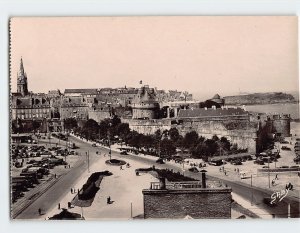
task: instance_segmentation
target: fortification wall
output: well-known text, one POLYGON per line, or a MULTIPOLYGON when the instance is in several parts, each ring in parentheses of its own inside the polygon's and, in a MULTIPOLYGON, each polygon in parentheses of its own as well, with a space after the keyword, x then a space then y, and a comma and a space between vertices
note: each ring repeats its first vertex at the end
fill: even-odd
POLYGON ((153 109, 138 109, 134 108, 133 111, 132 115, 134 119, 144 118, 149 119, 155 119, 156 117, 156 111, 153 109))
POLYGON ((143 134, 149 135, 150 134, 154 134, 159 128, 161 131, 165 130, 169 130, 171 127, 171 120, 169 119, 155 119, 149 120, 129 119, 122 119, 123 124, 124 123, 128 123, 130 128, 131 129, 143 134))
POLYGON ((273 128, 276 133, 280 133, 281 135, 285 137, 289 137, 290 135, 290 117, 286 115, 279 115, 281 116, 273 117, 273 128))
POLYGON ((206 138, 210 138, 215 135, 219 137, 226 137, 233 144, 237 144, 240 149, 248 149, 248 152, 252 153, 256 153, 256 146, 257 132, 255 128, 241 129, 236 129, 230 130, 226 129, 226 128, 222 122, 212 121, 185 121, 181 124, 175 126, 178 130, 183 136, 188 132, 195 131, 201 136, 206 138))
POLYGON ((92 119, 99 123, 100 122, 105 119, 108 118, 112 117, 111 116, 111 114, 109 110, 105 111, 88 111, 88 118, 91 119, 92 119))

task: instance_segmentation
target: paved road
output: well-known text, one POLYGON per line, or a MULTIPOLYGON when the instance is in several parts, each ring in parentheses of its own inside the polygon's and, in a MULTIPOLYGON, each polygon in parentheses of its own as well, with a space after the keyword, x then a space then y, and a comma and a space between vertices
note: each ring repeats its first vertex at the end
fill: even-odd
MULTIPOLYGON (((208 176, 208 179, 219 180, 231 187, 233 192, 237 194, 262 209, 269 213, 269 217, 273 214, 275 218, 288 218, 288 204, 290 203, 291 208, 290 213, 291 218, 300 218, 300 200, 296 198, 292 197, 286 197, 279 203, 275 206, 270 206, 264 202, 264 198, 270 198, 272 191, 266 190, 248 185, 240 182, 233 182, 221 179, 214 177, 208 176)), ((151 163, 148 158, 142 156, 136 157, 135 155, 134 160, 138 160, 150 166, 154 164, 151 160, 151 163)), ((173 170, 183 172, 175 166, 170 164, 159 165, 155 164, 156 167, 168 168, 173 170)), ((187 171, 185 171, 185 175, 196 179, 201 180, 201 175, 187 171)), ((256 209, 257 207, 252 206, 256 209)))
POLYGON ((77 139, 72 137, 71 140, 75 142, 77 146, 79 146, 78 152, 81 152, 81 155, 78 161, 70 171, 61 177, 59 179, 56 183, 43 194, 21 213, 15 219, 35 219, 40 217, 38 213, 38 209, 41 208, 44 213, 48 212, 50 210, 56 205, 58 205, 59 200, 67 194, 70 190, 76 183, 76 182, 80 177, 87 169, 87 161, 86 157, 85 152, 89 150, 90 152, 90 165, 96 162, 99 158, 99 156, 96 156, 96 149, 92 147, 92 146, 77 139))
MULTIPOLYGON (((78 162, 68 173, 61 177, 59 181, 57 182, 26 209, 21 214, 17 216, 17 219, 32 219, 39 218, 38 212, 38 208, 40 208, 45 212, 47 212, 53 208, 70 190, 74 186, 76 182, 87 168, 87 165, 85 153, 88 149, 90 152, 90 166, 100 158, 96 155, 96 151, 101 151, 101 153, 108 153, 108 149, 98 147, 94 149, 90 144, 81 141, 73 137, 70 138, 81 148, 79 150, 82 155, 78 162)), ((236 183, 224 180, 220 180, 232 188, 233 192, 250 201, 253 200, 253 203, 271 214, 275 214, 275 217, 286 218, 288 213, 288 203, 291 203, 291 217, 300 217, 299 210, 299 201, 294 198, 287 197, 275 207, 268 206, 262 201, 266 197, 270 197, 271 193, 267 190, 248 186, 242 183, 236 183)), ((153 161, 143 155, 139 156, 133 156, 127 155, 123 156, 116 152, 112 152, 112 157, 122 158, 129 162, 132 160, 143 162, 146 168, 154 164, 153 161)), ((172 164, 167 164, 160 165, 155 164, 156 167, 173 169, 175 171, 180 171, 180 169, 172 164)), ((201 180, 200 175, 186 171, 184 175, 201 180)), ((218 178, 212 178, 216 180, 218 178)))

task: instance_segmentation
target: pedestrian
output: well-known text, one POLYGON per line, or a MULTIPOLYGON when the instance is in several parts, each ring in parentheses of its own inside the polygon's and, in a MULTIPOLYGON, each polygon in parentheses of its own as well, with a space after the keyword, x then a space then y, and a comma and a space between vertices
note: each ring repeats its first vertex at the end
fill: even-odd
POLYGON ((73 194, 73 188, 71 188, 71 194, 73 194))
POLYGON ((60 209, 60 203, 58 203, 58 209, 60 209))
POLYGON ((120 166, 120 170, 123 170, 122 166, 120 166))
POLYGON ((227 173, 225 169, 224 173, 226 177, 227 175, 227 173))
POLYGON ((272 186, 276 185, 275 184, 275 180, 273 178, 272 182, 272 186))
POLYGON ((55 180, 57 178, 56 173, 54 174, 55 180))
POLYGON ((38 211, 39 215, 41 215, 41 208, 39 208, 38 211))
POLYGON ((110 195, 107 199, 107 204, 110 204, 111 202, 111 200, 110 195))
POLYGON ((278 175, 277 173, 275 176, 275 180, 279 180, 278 175))

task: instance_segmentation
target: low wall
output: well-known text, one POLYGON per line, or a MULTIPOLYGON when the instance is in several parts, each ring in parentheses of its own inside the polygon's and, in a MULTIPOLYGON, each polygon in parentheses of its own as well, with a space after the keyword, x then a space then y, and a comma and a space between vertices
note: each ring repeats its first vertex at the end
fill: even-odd
POLYGON ((158 218, 181 219, 185 218, 188 215, 193 218, 198 219, 226 219, 231 218, 231 188, 221 188, 219 189, 193 189, 171 190, 153 190, 149 189, 143 190, 144 200, 144 218, 158 218))

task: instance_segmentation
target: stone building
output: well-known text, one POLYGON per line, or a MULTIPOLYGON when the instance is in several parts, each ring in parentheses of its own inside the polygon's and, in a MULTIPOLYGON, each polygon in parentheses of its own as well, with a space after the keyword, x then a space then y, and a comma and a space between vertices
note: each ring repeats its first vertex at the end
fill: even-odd
POLYGON ((201 182, 194 181, 186 182, 166 182, 162 177, 159 182, 151 182, 149 189, 143 189, 144 205, 144 219, 183 219, 188 217, 195 219, 227 219, 231 218, 231 204, 232 200, 231 193, 231 188, 222 186, 222 184, 206 183, 204 175, 201 182))
POLYGON ((84 120, 88 119, 88 113, 89 107, 87 102, 87 98, 82 96, 66 96, 62 97, 60 109, 60 117, 61 119, 74 118, 82 120, 84 120))
POLYGON ((156 98, 156 94, 154 89, 149 87, 147 84, 139 89, 137 94, 134 98, 131 105, 132 109, 132 118, 135 119, 154 119, 158 118, 159 103, 158 102, 156 98))

